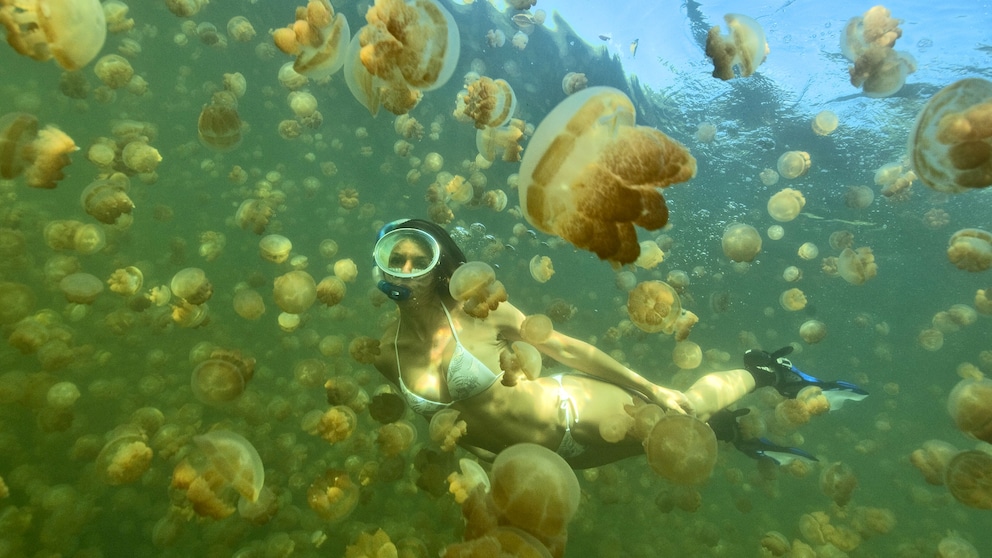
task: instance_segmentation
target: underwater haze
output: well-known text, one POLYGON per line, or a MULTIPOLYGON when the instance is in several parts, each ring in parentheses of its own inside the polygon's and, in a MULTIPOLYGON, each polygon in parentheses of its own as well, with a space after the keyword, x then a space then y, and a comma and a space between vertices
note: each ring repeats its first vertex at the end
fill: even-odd
MULTIPOLYGON (((390 407, 392 387, 370 363, 396 307, 376 289, 370 255, 378 229, 397 218, 423 218, 443 224, 470 258, 491 264, 518 309, 551 317, 557 330, 592 343, 653 382, 683 390, 707 372, 739 367, 745 349, 793 346, 792 363, 816 377, 854 381, 872 395, 821 415, 794 414, 773 395, 757 392, 736 405, 751 409, 750 432, 817 457, 780 466, 721 445, 715 472, 702 486, 682 487, 657 475, 643 456, 577 473, 583 497, 569 529, 565 557, 742 556, 975 556, 992 548, 992 459, 945 476, 949 458, 970 450, 992 455, 992 446, 960 431, 947 408, 957 383, 992 373, 992 189, 929 188, 908 156, 916 117, 943 88, 966 78, 992 79, 992 4, 902 1, 886 4, 901 31, 884 47, 845 46, 849 21, 873 8, 871 3, 806 1, 756 2, 575 2, 436 2, 451 13, 461 46, 448 81, 409 89, 423 96, 404 117, 381 106, 374 117, 345 81, 346 68, 316 80, 289 71, 295 58, 276 47, 272 31, 291 25, 305 2, 253 0, 108 0, 102 4, 110 31, 94 59, 73 72, 0 45, 0 419, 0 557, 375 556, 368 534, 389 538, 399 556, 436 556, 463 539, 465 520, 445 480, 470 453, 443 451, 421 416, 390 407), (686 147, 698 163, 695 178, 662 189, 669 213, 668 225, 636 234, 665 252, 660 264, 614 266, 529 222, 519 199, 521 162, 484 159, 473 120, 457 114, 462 90, 479 76, 506 80, 516 94, 517 139, 499 148, 524 149, 548 112, 583 85, 616 87, 636 106, 637 124, 658 129, 686 147), (678 352, 673 334, 643 332, 630 322, 627 290, 643 281, 668 281, 699 320, 678 352), (761 26, 767 47, 750 76, 738 64, 731 80, 715 78, 706 35, 730 13, 742 13, 761 26), (30 123, 60 129, 78 148, 44 168, 15 134, 30 123), (725 247, 725 231, 736 222, 755 228, 762 242, 756 256, 743 258, 725 247), (902 73, 895 86, 871 72, 864 86, 853 86, 850 70, 869 49, 890 64, 879 71, 902 73), (381 423, 393 412, 418 435, 401 440, 381 423), (532 275, 531 260, 545 255, 553 263, 553 275, 532 275), (690 342, 699 348, 701 363, 674 359, 690 342), (293 291, 323 285, 317 301, 293 291), (328 408, 341 410, 328 429, 328 408)), ((355 37, 373 1, 332 0, 355 37)), ((23 20, 27 5, 59 3, 0 0, 0 10, 23 20)))

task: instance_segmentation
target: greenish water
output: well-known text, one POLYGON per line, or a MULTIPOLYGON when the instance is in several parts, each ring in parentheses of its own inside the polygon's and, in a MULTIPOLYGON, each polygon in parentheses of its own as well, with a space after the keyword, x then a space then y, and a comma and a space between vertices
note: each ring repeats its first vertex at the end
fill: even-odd
MULTIPOLYGON (((223 30, 232 16, 246 15, 259 34, 250 42, 207 47, 194 36, 178 47, 183 22, 158 2, 132 2, 133 31, 109 35, 103 53, 116 52, 126 38, 139 42, 141 51, 129 61, 150 86, 143 96, 121 91, 101 102, 92 64, 81 71, 91 90, 86 99, 70 99, 59 92, 60 68, 0 49, 0 113, 24 110, 68 133, 80 147, 56 190, 29 189, 21 179, 0 182, 0 225, 14 241, 0 263, 0 280, 28 285, 36 298, 33 310, 64 336, 71 358, 56 360, 43 350, 29 355, 0 343, 0 373, 6 383, 22 378, 20 397, 0 403, 0 473, 11 493, 0 501, 0 556, 275 556, 342 555, 360 532, 380 528, 415 555, 433 556, 462 535, 461 511, 448 494, 430 494, 421 450, 435 450, 422 418, 406 416, 421 432, 416 444, 398 457, 385 458, 375 444, 377 424, 365 410, 352 437, 332 446, 300 428, 304 414, 327 407, 323 378, 352 377, 370 396, 384 383, 374 368, 350 358, 346 345, 361 336, 378 338, 393 309, 375 291, 368 265, 373 236, 384 221, 427 216, 429 173, 409 184, 410 159, 394 155, 394 117, 384 110, 374 119, 350 96, 341 75, 310 85, 324 124, 290 141, 278 135, 279 122, 294 118, 276 72, 289 58, 269 48, 267 30, 290 23, 293 3, 216 2, 192 18, 223 30), (191 438, 217 425, 238 432, 256 446, 280 508, 266 525, 254 525, 235 514, 223 520, 189 518, 172 538, 154 535, 156 524, 185 504, 169 486, 175 464, 193 447, 191 438), (105 225, 107 246, 92 256, 54 250, 45 243, 45 225, 60 218, 95 223, 80 207, 79 194, 99 173, 85 152, 119 120, 149 121, 158 131, 149 141, 163 156, 151 184, 132 176, 133 224, 126 229, 105 225), (335 260, 351 258, 359 268, 342 304, 311 307, 296 332, 280 330, 272 281, 292 268, 260 259, 257 235, 234 224, 241 201, 258 196, 266 180, 284 196, 265 232, 286 235, 316 281, 332 273, 335 260), (107 289, 86 309, 68 303, 56 285, 67 256, 80 270, 104 279, 129 264, 142 270, 145 288, 167 284, 179 269, 199 266, 210 278, 209 322, 193 329, 176 326, 167 307, 141 308, 107 289), (155 455, 147 472, 133 483, 110 487, 94 463, 107 435, 147 406, 161 410, 166 424, 148 438, 155 455), (256 359, 255 374, 242 398, 222 408, 199 404, 189 388, 193 351, 206 342, 256 359), (227 72, 242 72, 249 87, 238 108, 247 128, 239 148, 220 154, 204 148, 197 140, 197 117, 227 72), (328 468, 358 469, 379 462, 353 513, 341 523, 325 522, 307 506, 306 488, 328 468), (233 309, 234 289, 245 282, 262 294, 267 310, 259 320, 244 320, 233 309), (82 394, 69 413, 54 413, 44 400, 49 385, 73 381, 82 394), (227 243, 218 257, 209 261, 199 254, 202 232, 223 233, 227 243), (310 358, 325 364, 319 381, 301 381, 295 370, 310 358), (338 193, 357 190, 358 207, 343 208, 338 193), (338 253, 326 258, 319 249, 325 239, 337 241, 338 253), (228 178, 235 165, 249 173, 243 185, 228 178), (335 352, 329 336, 345 346, 335 352)), ((987 317, 946 335, 940 351, 925 351, 916 341, 936 313, 973 301, 975 290, 990 287, 987 274, 958 271, 945 258, 947 239, 959 228, 988 226, 987 191, 944 197, 916 182, 906 200, 883 199, 872 180, 875 168, 901 159, 912 120, 932 91, 921 87, 889 100, 849 100, 840 114, 862 113, 826 138, 812 134, 810 118, 824 108, 781 97, 770 78, 760 76, 719 95, 685 86, 633 92, 617 61, 597 52, 560 25, 556 36, 539 28, 524 50, 487 48, 484 33, 496 24, 512 35, 512 23, 485 3, 453 8, 463 46, 453 79, 425 97, 411 114, 427 128, 411 157, 442 154, 444 171, 469 177, 475 154, 475 129, 451 117, 461 78, 471 67, 509 81, 519 97, 518 116, 535 126, 563 97, 560 78, 568 71, 586 72, 590 84, 619 86, 637 99, 642 119, 687 145, 700 164, 697 178, 664 191, 671 213, 666 261, 654 270, 633 269, 638 280, 662 279, 678 268, 692 277, 682 303, 701 317, 690 338, 704 349, 727 352, 729 362, 706 360, 696 372, 679 372, 671 360, 672 338, 629 331, 618 339, 607 332, 625 320, 626 293, 617 288, 611 266, 544 234, 515 236, 517 195, 506 182, 520 165, 498 162, 483 171, 487 188, 506 190, 509 210, 453 205, 453 227, 469 255, 493 263, 516 306, 532 314, 564 301, 576 315, 556 328, 601 347, 653 381, 684 388, 700 373, 738 365, 741 352, 755 343, 769 349, 792 343, 803 349, 792 360, 813 375, 857 381, 873 395, 801 427, 802 446, 820 458, 805 477, 759 467, 729 446, 722 447, 716 471, 693 511, 665 506, 677 489, 653 473, 642 457, 579 474, 584 498, 569 533, 567 556, 759 556, 761 536, 772 530, 796 540, 802 515, 824 511, 834 524, 863 530, 852 556, 932 556, 947 531, 956 531, 980 549, 992 547, 987 512, 963 507, 943 487, 927 485, 908 457, 927 439, 941 439, 965 450, 977 446, 955 429, 944 407, 964 361, 992 373, 987 317), (720 248, 725 225, 740 220, 763 232, 775 223, 766 212, 767 198, 785 186, 803 191, 810 214, 784 224, 784 238, 764 241, 759 259, 746 268, 731 264, 720 248), (879 276, 858 287, 820 272, 823 258, 836 255, 828 236, 844 229, 875 253, 879 276), (814 164, 804 177, 764 187, 757 174, 790 148, 808 151, 814 164), (839 508, 820 490, 820 471, 837 461, 850 467, 859 484, 849 504, 839 508), (873 186, 876 201, 862 210, 846 207, 843 194, 850 185, 873 186), (544 285, 531 279, 527 265, 534 255, 551 256, 557 273, 544 285), (886 533, 873 533, 859 518, 874 508, 889 510, 897 521, 886 533), (813 317, 827 324, 828 336, 815 346, 802 343, 798 326, 813 317), (788 312, 778 305, 779 294, 797 285, 810 300, 804 311, 788 312), (717 125, 716 140, 702 144, 694 134, 703 121, 717 125), (948 212, 948 224, 925 227, 924 214, 935 209, 948 212), (807 262, 795 254, 804 241, 817 244, 820 256, 807 262), (801 268, 803 280, 791 286, 780 277, 789 264, 801 268), (716 294, 730 302, 722 309, 709 304, 716 294)), ((367 3, 335 5, 357 31, 367 3)), ((436 457, 441 476, 455 469, 454 457, 436 457)), ((837 96, 850 95, 851 87, 840 79, 837 96)), ((640 230, 642 241, 661 235, 640 230)))

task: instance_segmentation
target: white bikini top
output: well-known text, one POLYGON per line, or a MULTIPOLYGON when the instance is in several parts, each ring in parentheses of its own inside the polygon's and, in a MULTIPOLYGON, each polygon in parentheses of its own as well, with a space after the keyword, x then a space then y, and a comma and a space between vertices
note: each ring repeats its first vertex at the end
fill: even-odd
POLYGON ((452 332, 455 345, 452 356, 448 364, 445 381, 453 401, 448 403, 429 400, 409 390, 403 382, 398 349, 399 324, 397 327, 395 340, 397 369, 400 390, 408 405, 417 413, 423 415, 431 415, 448 407, 454 402, 466 399, 483 392, 501 378, 502 374, 494 374, 490 368, 466 349, 461 343, 449 312, 446 307, 441 304, 452 332))

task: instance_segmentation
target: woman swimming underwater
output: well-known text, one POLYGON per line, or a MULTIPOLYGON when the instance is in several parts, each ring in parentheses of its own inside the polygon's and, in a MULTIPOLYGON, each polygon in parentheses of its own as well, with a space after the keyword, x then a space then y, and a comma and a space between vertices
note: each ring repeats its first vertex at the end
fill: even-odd
POLYGON ((520 327, 526 316, 509 302, 502 302, 484 320, 468 315, 449 293, 449 282, 454 271, 467 260, 464 254, 442 227, 420 219, 390 222, 380 232, 373 252, 379 288, 398 304, 399 317, 383 334, 375 367, 397 387, 412 410, 427 417, 447 408, 458 410, 468 429, 458 444, 488 461, 508 446, 529 441, 556 451, 574 468, 594 467, 644 452, 641 441, 628 434, 619 442, 607 442, 600 433, 600 424, 634 404, 653 403, 668 411, 693 415, 704 421, 710 420, 718 438, 734 442, 738 448, 756 457, 772 451, 803 454, 798 450, 773 445, 765 441, 741 440, 736 428, 737 413, 719 412, 758 387, 770 385, 792 398, 801 386, 815 384, 857 390, 852 384, 824 383, 793 368, 781 352, 747 351, 744 368, 706 374, 684 392, 653 384, 592 345, 557 332, 535 347, 543 354, 564 365, 569 371, 507 386, 501 382, 500 354, 522 338, 520 327))

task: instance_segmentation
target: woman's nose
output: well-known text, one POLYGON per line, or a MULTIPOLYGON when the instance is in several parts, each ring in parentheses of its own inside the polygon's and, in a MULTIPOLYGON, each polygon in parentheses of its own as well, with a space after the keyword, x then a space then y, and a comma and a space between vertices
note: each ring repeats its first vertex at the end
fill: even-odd
POLYGON ((412 260, 408 259, 404 262, 404 263, 401 269, 402 273, 408 273, 412 272, 413 268, 413 264, 412 260))

